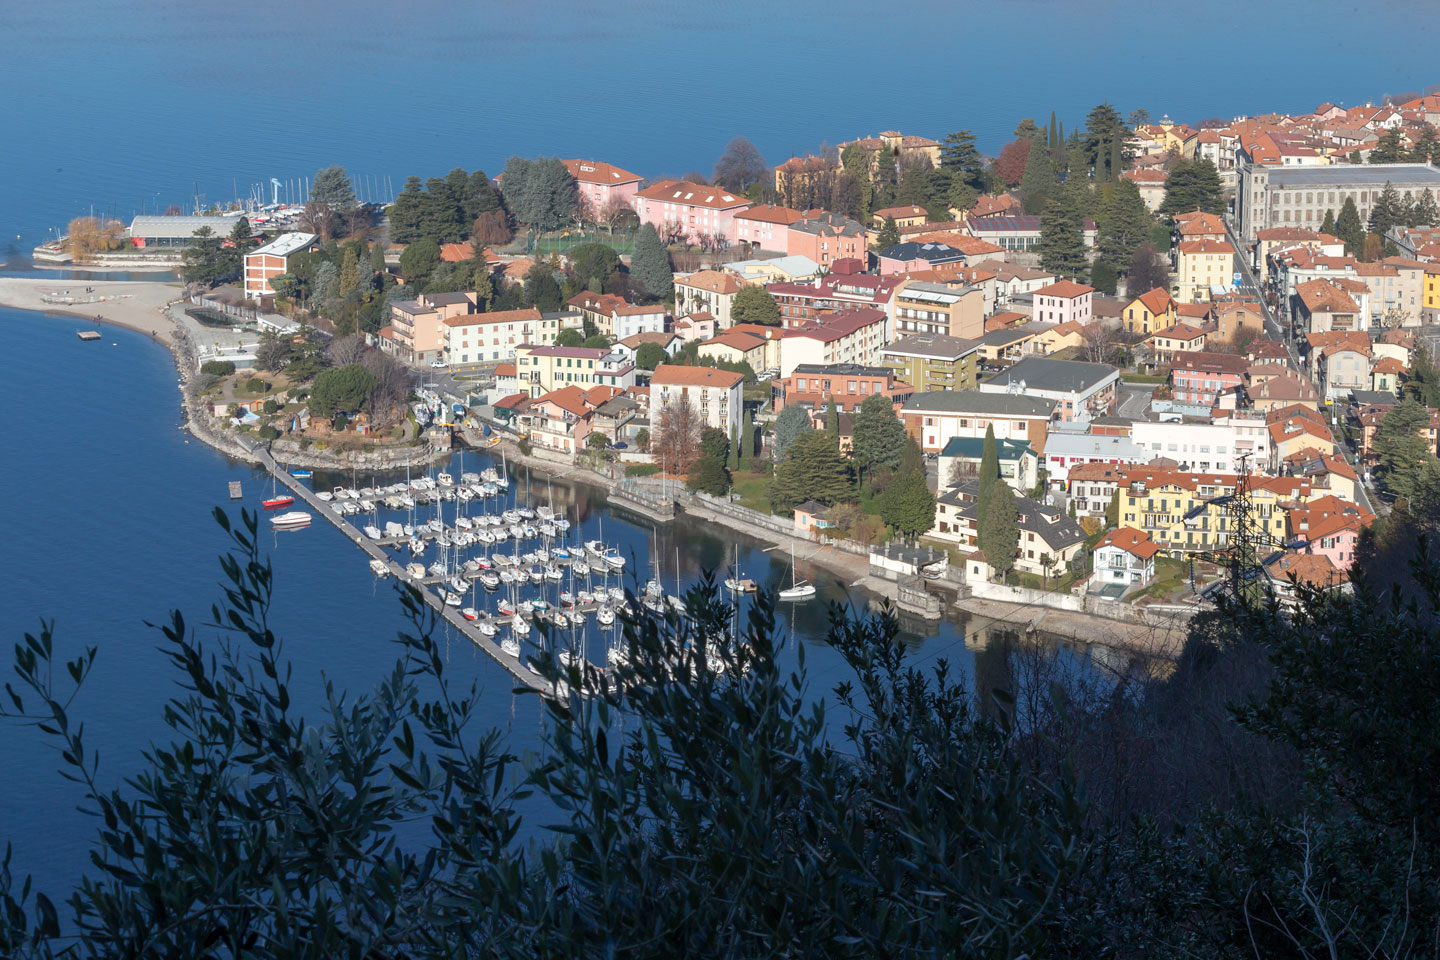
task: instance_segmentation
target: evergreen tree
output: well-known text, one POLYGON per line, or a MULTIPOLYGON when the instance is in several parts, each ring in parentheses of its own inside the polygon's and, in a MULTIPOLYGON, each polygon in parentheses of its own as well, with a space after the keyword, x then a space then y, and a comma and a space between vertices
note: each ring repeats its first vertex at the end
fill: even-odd
POLYGON ((1388 230, 1395 226, 1405 225, 1410 217, 1410 211, 1391 182, 1387 181, 1380 195, 1373 203, 1370 218, 1370 230, 1383 237, 1388 230))
POLYGON ((1052 155, 1049 151, 1033 149, 1029 153, 1019 188, 1019 193, 1023 208, 1028 215, 1042 215, 1050 195, 1059 187, 1052 163, 1052 155))
POLYGON ((1083 235, 1083 215, 1078 208, 1075 192, 1071 189, 1062 189, 1050 200, 1041 216, 1041 234, 1038 248, 1043 268, 1059 276, 1082 281, 1088 274, 1089 261, 1083 235))
POLYGON ((1419 132, 1415 135, 1413 145, 1408 156, 1409 161, 1419 163, 1440 161, 1440 142, 1437 142, 1437 136, 1435 128, 1428 123, 1422 125, 1419 132))
POLYGON ((900 473, 887 487, 879 499, 878 506, 882 520, 894 529, 912 539, 933 529, 935 517, 935 498, 929 489, 923 470, 900 473))
POLYGON ((1404 395, 1412 398, 1426 407, 1440 408, 1440 372, 1433 363, 1428 350, 1422 341, 1417 343, 1411 357, 1410 376, 1405 385, 1404 395))
POLYGON ((868 156, 860 146, 852 143, 841 154, 841 165, 857 186, 860 194, 859 207, 859 220, 868 221, 874 206, 874 188, 869 166, 868 156))
POLYGON ((1117 271, 1128 266, 1137 247, 1147 238, 1155 220, 1140 195, 1137 185, 1131 181, 1122 179, 1106 188, 1098 220, 1097 246, 1099 258, 1117 271))
POLYGON ((1108 176, 1107 170, 1115 141, 1120 141, 1121 159, 1123 165, 1123 142, 1129 132, 1123 120, 1115 109, 1107 103, 1102 103, 1091 110, 1086 119, 1085 129, 1086 133, 1081 145, 1085 165, 1093 170, 1095 179, 1099 180, 1108 176))
POLYGON ((438 243, 429 239, 423 239, 409 244, 402 253, 400 260, 400 270, 407 283, 415 283, 422 286, 440 264, 440 252, 438 243))
POLYGON ((1440 217, 1437 213, 1436 197, 1428 187, 1422 193, 1412 209, 1410 219, 1410 225, 1417 226, 1435 226, 1440 217))
POLYGON ((1118 285, 1118 274, 1115 268, 1108 262, 1101 260, 1094 263, 1091 269, 1089 283, 1101 293, 1112 296, 1116 293, 1118 285))
POLYGON ((356 197, 350 179, 342 166, 334 165, 318 171, 312 183, 309 195, 310 202, 325 204, 342 216, 357 204, 356 197))
POLYGON ((1117 138, 1111 141, 1111 149, 1107 161, 1106 179, 1114 182, 1125 168, 1124 153, 1124 145, 1121 139, 1117 138))
POLYGON ((853 423, 852 458, 857 466, 857 480, 870 475, 872 471, 879 469, 895 470, 899 466, 906 440, 904 425, 896 415, 891 400, 882 394, 872 394, 863 401, 853 423))
POLYGON ((961 130, 950 134, 944 138, 941 148, 941 161, 942 169, 953 178, 958 178, 978 190, 983 187, 983 161, 975 143, 975 137, 970 130, 961 130))
POLYGON ((388 219, 390 240, 396 243, 410 243, 422 238, 421 228, 426 217, 425 208, 429 197, 424 191, 421 179, 416 176, 410 176, 388 211, 388 219))
POLYGON ((1149 242, 1144 242, 1137 247, 1127 274, 1127 296, 1137 296, 1158 287, 1170 291, 1170 275, 1167 260, 1154 249, 1149 242))
POLYGON ((774 298, 765 287, 758 284, 746 284, 736 293, 732 301, 731 310, 731 318, 734 323, 752 323, 770 326, 779 326, 781 322, 779 307, 774 298))
POLYGON ((475 170, 467 179, 463 203, 464 215, 471 224, 483 214, 501 209, 501 201, 492 181, 483 170, 475 170))
POLYGON ((1051 150, 1052 167, 1057 173, 1070 171, 1070 155, 1078 156, 1078 139, 1072 132, 1072 143, 1067 143, 1064 133, 1063 122, 1061 122, 1057 128, 1054 144, 1051 150))
POLYGON ((772 452, 777 462, 782 461, 787 457, 791 446, 801 435, 814 429, 811 416, 804 408, 796 404, 791 404, 784 407, 774 422, 774 439, 772 445, 772 452))
POLYGON ((994 431, 993 425, 987 425, 986 431, 982 447, 982 457, 978 474, 978 492, 977 496, 978 516, 983 519, 986 515, 986 509, 996 484, 999 479, 998 446, 994 431))
POLYGON ((838 448, 839 436, 839 419, 838 408, 833 396, 829 400, 826 416, 826 427, 825 432, 831 440, 838 448))
POLYGON ((901 242, 901 238, 895 220, 887 216, 882 227, 877 236, 876 247, 882 251, 901 242))
POLYGON ((1347 252, 1352 256, 1360 256, 1363 252, 1365 232, 1360 220, 1357 208, 1353 196, 1347 196, 1335 223, 1335 236, 1345 244, 1347 252))
POLYGON ((641 226, 637 234, 630 273, 650 297, 657 300, 669 299, 673 294, 673 270, 668 253, 661 243, 658 233, 652 224, 646 223, 641 226))
POLYGON ((1164 199, 1159 209, 1160 214, 1169 217, 1198 210, 1214 214, 1223 214, 1223 193, 1218 171, 1209 159, 1200 158, 1192 160, 1182 160, 1173 167, 1166 179, 1164 199))
POLYGON ((1377 460, 1376 476, 1393 493, 1408 500, 1414 497, 1417 489, 1417 481, 1427 462, 1434 459, 1435 453, 1423 434, 1429 422, 1429 411, 1414 400, 1407 397, 1389 411, 1376 428, 1373 445, 1377 460))
POLYGON ((741 461, 746 462, 750 461, 754 455, 754 439, 755 433, 753 413, 747 409, 743 419, 738 447, 738 451, 741 461))
POLYGON ((801 433, 790 446, 785 457, 778 465, 768 490, 768 497, 773 511, 782 514, 791 512, 796 505, 810 498, 829 505, 844 501, 853 495, 849 464, 826 432, 810 430, 801 433))
POLYGON ((898 472, 909 472, 925 469, 924 454, 915 438, 907 434, 906 441, 898 472))
POLYGON ((1409 158, 1398 130, 1392 129, 1382 133, 1376 145, 1369 155, 1368 162, 1372 164, 1391 164, 1404 162, 1409 158))
POLYGON ((1042 139, 1045 134, 1035 123, 1033 118, 1026 117, 1019 122, 1012 135, 1015 139, 1036 142, 1042 139))
POLYGON ((1333 236, 1336 228, 1336 223, 1333 209, 1327 209, 1319 232, 1333 236))
POLYGON ((359 285, 359 266, 356 245, 352 244, 346 244, 339 271, 338 286, 338 298, 345 299, 356 293, 359 285))
POLYGON ((1058 134, 1056 112, 1052 110, 1050 117, 1046 146, 1052 150, 1063 143, 1063 135, 1058 134))
POLYGON ((523 299, 525 303, 534 307, 544 313, 552 313, 559 310, 562 303, 561 291, 551 268, 544 264, 534 264, 527 273, 524 280, 523 299))
POLYGON ((729 492, 732 478, 724 460, 711 456, 702 456, 695 462, 687 476, 686 484, 689 489, 696 490, 719 497, 729 492))
POLYGON ((1019 531, 1017 502, 1014 493, 1007 483, 1001 482, 996 484, 982 515, 984 520, 978 531, 977 544, 983 553, 990 568, 1000 574, 1003 579, 1013 567, 1018 546, 1019 531))

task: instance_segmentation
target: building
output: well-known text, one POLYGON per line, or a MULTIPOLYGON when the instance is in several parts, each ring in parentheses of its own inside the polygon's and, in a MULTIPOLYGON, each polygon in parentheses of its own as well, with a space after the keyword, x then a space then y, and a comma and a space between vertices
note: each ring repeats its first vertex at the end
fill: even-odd
POLYGON ((1227 242, 1206 239, 1183 241, 1178 245, 1176 255, 1176 299, 1182 303, 1199 303, 1211 300, 1213 294, 1230 288, 1234 271, 1234 250, 1227 242))
MULTIPOLYGON (((938 487, 943 490, 978 476, 984 453, 984 439, 972 437, 953 437, 946 444, 938 457, 938 487)), ((1039 458, 1027 441, 996 440, 996 450, 1000 477, 1019 494, 1026 494, 1039 484, 1039 458)))
POLYGON ((1035 352, 1029 347, 1040 331, 1055 326, 1050 324, 1026 323, 1006 326, 989 331, 978 339, 980 360, 983 370, 996 370, 1018 362, 1025 354, 1035 352))
POLYGON ((1147 335, 1168 327, 1174 324, 1177 316, 1175 303, 1169 292, 1162 288, 1157 287, 1132 299, 1125 307, 1122 316, 1122 324, 1127 332, 1139 335, 1147 335))
POLYGON ((810 214, 788 225, 786 254, 809 257, 825 268, 839 260, 850 259, 865 261, 868 249, 867 232, 859 222, 839 214, 821 211, 810 214))
POLYGON ((606 211, 630 207, 642 180, 640 176, 604 162, 585 160, 567 160, 562 161, 576 183, 578 200, 595 215, 603 215, 606 211))
POLYGON ((638 350, 646 343, 654 343, 664 351, 667 357, 672 356, 681 349, 683 345, 680 337, 672 333, 664 332, 634 334, 621 340, 615 341, 611 347, 612 351, 623 353, 630 361, 634 361, 638 350))
POLYGON ((1264 322, 1260 305, 1251 303, 1238 302, 1224 304, 1219 307, 1216 321, 1216 339, 1221 343, 1236 344, 1243 337, 1258 338, 1264 335, 1264 322))
POLYGON ((677 315, 694 312, 706 312, 712 316, 720 330, 728 329, 733 322, 731 309, 736 295, 746 284, 732 273, 715 270, 705 270, 687 275, 677 275, 674 280, 677 315))
POLYGON ((675 321, 673 331, 684 343, 705 341, 714 337, 718 332, 714 316, 704 311, 699 311, 682 316, 675 321))
POLYGON ((979 385, 980 392, 996 394, 1018 393, 1053 400, 1055 419, 1067 421, 1087 421, 1110 413, 1115 399, 1118 371, 1109 365, 1031 356, 1024 359, 979 385))
POLYGON ((1241 241, 1256 241, 1259 231, 1277 227, 1295 227, 1311 230, 1319 230, 1328 210, 1337 216, 1347 198, 1354 201, 1362 223, 1368 222, 1373 204, 1389 183, 1407 203, 1416 200, 1424 190, 1440 191, 1440 169, 1425 163, 1382 164, 1336 164, 1321 166, 1279 166, 1256 163, 1244 147, 1237 151, 1237 191, 1235 199, 1235 214, 1241 241))
POLYGON ((1147 585, 1155 579, 1155 558, 1160 549, 1146 532, 1127 527, 1123 527, 1109 532, 1094 546, 1093 559, 1092 585, 1121 584, 1128 588, 1147 585))
POLYGON ((780 342, 780 375, 787 378, 799 364, 853 363, 867 366, 874 365, 889 337, 889 317, 885 312, 872 308, 859 308, 822 316, 806 325, 786 329, 780 342))
POLYGON ((1150 462, 1151 455, 1130 437, 1124 436, 1051 430, 1048 435, 1044 460, 1047 482, 1054 485, 1066 485, 1071 470, 1076 467, 1096 463, 1132 465, 1150 462))
POLYGON ((579 311, 583 321, 587 322, 599 332, 612 326, 614 308, 631 305, 624 297, 612 294, 591 292, 587 290, 573 296, 565 303, 569 309, 579 311))
POLYGON ((442 320, 441 327, 444 337, 445 359, 455 368, 514 358, 520 345, 542 345, 548 340, 552 344, 558 329, 551 331, 541 313, 533 307, 516 310, 461 314, 442 320))
POLYGON ((794 256, 783 256, 773 258, 732 261, 719 265, 719 269, 732 273, 746 282, 762 284, 797 282, 815 278, 819 272, 819 265, 808 257, 794 256))
POLYGON ((1226 242, 1228 236, 1223 219, 1217 215, 1197 210, 1192 212, 1178 214, 1173 218, 1175 223, 1174 229, 1175 243, 1199 240, 1212 240, 1218 242, 1226 242))
POLYGON ((744 243, 756 248, 784 255, 789 255, 789 226, 804 218, 803 212, 785 207, 758 203, 735 214, 733 218, 734 242, 744 243))
POLYGON ((835 173, 838 168, 837 162, 816 156, 792 157, 774 168, 774 181, 776 193, 781 197, 809 196, 814 192, 813 188, 818 184, 835 173))
POLYGON ((704 425, 724 430, 727 436, 735 436, 741 425, 743 375, 715 368, 661 364, 652 372, 650 385, 651 419, 658 424, 660 413, 668 403, 688 403, 695 411, 704 425))
POLYGON ((1123 480, 1123 466, 1098 462, 1073 466, 1069 469, 1067 478, 1069 503, 1076 517, 1104 519, 1110 504, 1123 480))
POLYGON ((1269 279, 1269 259, 1271 254, 1279 249, 1301 246, 1310 250, 1317 256, 1342 257, 1346 254, 1344 244, 1337 237, 1314 230, 1291 227, 1273 227, 1257 231, 1255 240, 1252 267, 1259 271, 1259 279, 1263 282, 1269 279))
POLYGON ((1336 281, 1318 279, 1296 284, 1293 302, 1293 314, 1304 333, 1326 333, 1334 331, 1363 331, 1369 329, 1368 314, 1349 292, 1336 281))
POLYGON ((661 303, 654 305, 629 305, 612 307, 608 321, 600 325, 599 332, 615 340, 623 340, 644 333, 664 333, 666 328, 667 314, 665 308, 661 303))
POLYGON ((1186 323, 1177 323, 1165 329, 1157 331, 1145 341, 1153 352, 1153 362, 1158 365, 1170 365, 1176 352, 1191 352, 1202 351, 1207 340, 1207 331, 1186 323))
POLYGON ((718 239, 723 247, 734 240, 733 217, 750 206, 752 201, 719 187, 672 180, 667 180, 637 191, 630 200, 641 223, 653 225, 664 240, 671 237, 697 243, 703 235, 718 239))
POLYGON ((824 411, 832 401, 840 413, 855 413, 869 396, 878 394, 886 397, 898 410, 914 392, 910 384, 897 380, 890 367, 846 364, 812 365, 802 363, 789 376, 772 382, 772 387, 776 414, 790 405, 799 404, 815 412, 824 411))
POLYGON ((995 275, 995 296, 994 301, 997 308, 1011 304, 1021 295, 1032 294, 1036 291, 1055 282, 1056 275, 1037 267, 1028 267, 1012 264, 996 259, 987 259, 973 265, 995 275))
POLYGON ((931 168, 939 169, 941 162, 941 146, 939 142, 928 138, 903 134, 897 131, 882 131, 877 136, 860 138, 856 140, 844 142, 838 145, 838 153, 843 155, 847 147, 856 146, 865 156, 872 179, 878 172, 882 163, 894 164, 897 170, 902 165, 918 163, 925 159, 931 168))
POLYGON ((947 265, 965 265, 968 257, 961 250, 939 243, 903 242, 889 247, 877 254, 877 270, 883 276, 891 276, 919 270, 935 269, 947 265))
POLYGON ((1180 468, 1207 472, 1238 473, 1246 463, 1251 472, 1259 472, 1268 468, 1270 457, 1268 426, 1262 416, 1238 415, 1218 418, 1209 423, 1197 422, 1191 423, 1136 421, 1131 426, 1131 438, 1139 449, 1147 451, 1141 463, 1163 458, 1178 464, 1180 468))
POLYGON ((1363 330, 1333 330, 1325 333, 1310 333, 1306 335, 1307 350, 1305 356, 1311 379, 1328 401, 1347 397, 1353 391, 1371 390, 1372 349, 1369 335, 1363 330))
MULTIPOLYGON (((599 375, 605 370, 603 362, 612 352, 606 348, 521 345, 515 351, 517 374, 522 390, 526 390, 534 398, 570 386, 576 386, 583 390, 602 385, 599 375)), ((624 358, 617 358, 622 364, 624 358)))
POLYGON ((1061 324, 1071 322, 1087 325, 1093 320, 1092 303, 1095 290, 1090 286, 1063 279, 1034 291, 1032 318, 1037 321, 1061 324))
POLYGON ((949 284, 906 279, 895 288, 891 297, 889 310, 896 336, 916 334, 944 335, 965 339, 979 337, 985 332, 985 300, 983 288, 962 283, 949 284))
POLYGON ((917 226, 927 223, 928 215, 926 208, 918 205, 907 205, 887 208, 874 211, 871 216, 871 225, 874 231, 878 231, 883 228, 887 220, 893 220, 898 228, 917 226))
POLYGON ((917 393, 939 390, 971 390, 978 382, 979 341, 932 334, 916 334, 904 337, 883 347, 880 352, 879 363, 891 370, 896 378, 911 385, 917 393))
POLYGON ((925 453, 939 453, 953 437, 984 437, 988 428, 992 428, 997 439, 1024 440, 1041 456, 1045 452, 1048 426, 1055 409, 1055 402, 1041 397, 1006 393, 983 393, 977 390, 917 392, 900 410, 908 435, 914 438, 925 453))
POLYGON ((316 247, 319 237, 309 233, 297 232, 282 234, 265 245, 245 254, 243 279, 244 293, 247 299, 255 300, 275 295, 269 282, 272 277, 287 272, 289 258, 298 253, 310 251, 316 247))
POLYGON ((392 339, 381 342, 407 362, 422 364, 444 359, 447 340, 445 321, 474 313, 478 305, 478 296, 473 293, 420 294, 413 300, 392 301, 389 327, 392 331, 392 339))
POLYGON ((805 283, 771 283, 766 288, 775 298, 781 314, 782 325, 788 329, 806 324, 823 314, 863 307, 888 311, 894 288, 904 281, 901 277, 882 277, 863 273, 863 264, 858 261, 837 261, 828 274, 805 283))
MULTIPOLYGON (((1045 506, 1026 496, 1017 496, 1018 532, 1014 567, 1020 571, 1046 577, 1058 576, 1078 554, 1087 537, 1076 522, 1062 512, 1045 506)), ((978 481, 970 480, 937 497, 936 510, 936 525, 929 533, 930 537, 956 544, 963 549, 974 549, 978 534, 978 481)))
POLYGON ((1169 175, 1160 170, 1134 168, 1122 172, 1121 177, 1135 184, 1142 200, 1153 214, 1164 201, 1165 185, 1169 175))
MULTIPOLYGON (((971 235, 1000 247, 1011 254, 1030 254, 1037 258, 1041 234, 1041 217, 1028 215, 1008 215, 969 219, 967 223, 971 235)), ((1093 248, 1098 230, 1094 221, 1084 218, 1082 236, 1086 246, 1093 248)))
POLYGON ((698 350, 698 357, 737 364, 746 362, 755 373, 763 372, 770 368, 766 365, 770 350, 769 342, 765 338, 744 332, 730 331, 718 335, 700 344, 698 350))
POLYGON ((207 227, 215 237, 224 239, 229 237, 242 215, 229 215, 165 216, 141 215, 133 218, 128 231, 128 237, 133 247, 144 248, 188 247, 193 244, 196 231, 207 227))
POLYGON ((1233 409, 1240 405, 1240 397, 1248 381, 1249 361, 1236 355, 1199 352, 1177 352, 1171 355, 1170 383, 1173 399, 1177 402, 1214 408, 1233 409))

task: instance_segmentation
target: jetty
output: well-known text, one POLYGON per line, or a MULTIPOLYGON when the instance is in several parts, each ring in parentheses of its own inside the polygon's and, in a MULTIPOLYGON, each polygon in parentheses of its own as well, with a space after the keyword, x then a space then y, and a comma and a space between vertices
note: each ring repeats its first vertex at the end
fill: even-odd
POLYGON ((426 583, 439 578, 414 579, 382 549, 382 542, 369 539, 328 503, 318 498, 312 490, 279 466, 263 444, 256 444, 250 451, 267 471, 317 514, 329 521, 368 556, 384 565, 389 574, 399 581, 413 586, 419 597, 443 619, 510 674, 518 683, 529 690, 548 695, 552 693, 548 683, 519 658, 508 655, 496 640, 483 635, 475 623, 465 619, 457 608, 446 606, 442 598, 432 590, 423 589, 426 583))

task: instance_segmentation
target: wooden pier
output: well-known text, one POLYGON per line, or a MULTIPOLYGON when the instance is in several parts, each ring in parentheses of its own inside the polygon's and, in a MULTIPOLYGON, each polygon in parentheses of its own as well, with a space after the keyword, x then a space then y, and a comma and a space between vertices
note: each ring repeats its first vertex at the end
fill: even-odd
POLYGON ((315 496, 314 492, 277 464, 263 444, 256 444, 251 451, 266 469, 312 510, 329 521, 371 558, 380 561, 398 581, 414 586, 421 598, 446 621, 502 667, 525 688, 544 694, 550 694, 549 684, 518 658, 508 655, 496 640, 482 635, 474 623, 465 619, 456 607, 447 607, 435 591, 423 588, 427 582, 438 582, 439 578, 425 578, 418 582, 384 552, 379 542, 371 540, 326 502, 315 496))

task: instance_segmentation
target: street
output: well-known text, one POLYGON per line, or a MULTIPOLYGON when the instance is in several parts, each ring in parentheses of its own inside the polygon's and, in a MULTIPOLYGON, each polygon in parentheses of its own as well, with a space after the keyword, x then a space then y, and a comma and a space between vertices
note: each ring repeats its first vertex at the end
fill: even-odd
POLYGON ((1151 398, 1155 389, 1154 384, 1129 384, 1122 382, 1118 386, 1119 400, 1116 407, 1116 415, 1129 420, 1147 420, 1150 409, 1151 398))

